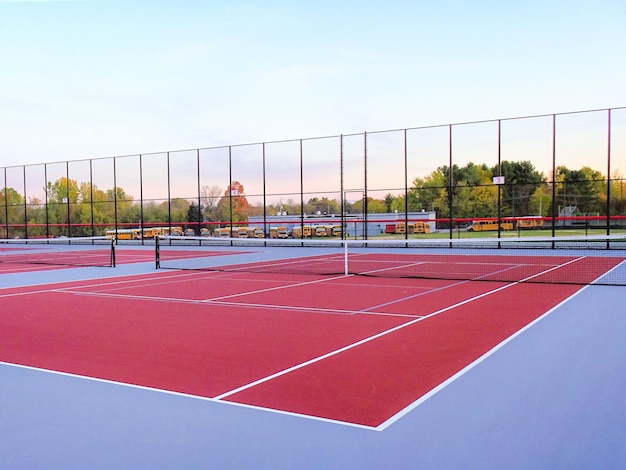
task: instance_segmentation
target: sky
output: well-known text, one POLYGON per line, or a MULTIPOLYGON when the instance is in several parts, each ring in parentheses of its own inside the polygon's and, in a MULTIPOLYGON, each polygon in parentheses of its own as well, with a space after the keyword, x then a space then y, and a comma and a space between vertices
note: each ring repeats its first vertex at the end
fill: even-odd
POLYGON ((626 106, 626 2, 622 0, 530 0, 526 1, 384 0, 249 1, 229 0, 0 0, 0 167, 38 163, 354 133, 530 115, 626 106))

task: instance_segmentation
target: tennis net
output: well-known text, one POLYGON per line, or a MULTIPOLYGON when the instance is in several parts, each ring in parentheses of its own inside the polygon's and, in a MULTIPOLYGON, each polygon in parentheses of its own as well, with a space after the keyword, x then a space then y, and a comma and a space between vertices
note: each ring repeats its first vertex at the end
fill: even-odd
POLYGON ((0 239, 0 263, 33 264, 84 267, 115 267, 115 246, 114 241, 105 237, 60 237, 51 239, 0 239))
POLYGON ((156 267, 162 269, 201 270, 237 272, 259 272, 279 274, 302 274, 331 276, 354 275, 408 278, 574 284, 626 285, 626 235, 608 236, 431 239, 392 240, 288 239, 250 239, 194 237, 161 237, 156 240, 155 249, 156 267))

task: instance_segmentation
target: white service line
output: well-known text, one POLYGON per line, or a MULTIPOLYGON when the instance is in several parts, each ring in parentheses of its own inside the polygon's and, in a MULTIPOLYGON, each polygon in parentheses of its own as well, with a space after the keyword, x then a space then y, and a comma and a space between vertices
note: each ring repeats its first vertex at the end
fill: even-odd
POLYGON ((218 396, 214 398, 220 400, 273 379, 323 360, 372 341, 419 322, 450 310, 478 299, 510 287, 516 284, 509 284, 457 303, 436 311, 432 313, 373 335, 351 344, 304 362, 283 370, 271 375, 242 386, 218 396))
POLYGON ((464 375, 503 347, 508 343, 545 318, 561 306, 585 290, 588 286, 582 286, 582 288, 562 301, 534 320, 496 345, 481 356, 453 375, 400 411, 373 429, 378 431, 382 431, 389 427, 411 411, 455 381, 464 375))
POLYGON ((424 316, 381 332, 351 344, 327 353, 302 363, 298 364, 232 390, 215 397, 216 400, 222 400, 233 395, 287 374, 303 368, 339 354, 382 337, 453 309, 482 298, 510 288, 528 280, 546 273, 584 258, 580 257, 523 279, 518 282, 507 284, 446 307, 424 316))
POLYGON ((340 276, 336 276, 321 278, 323 279, 312 280, 291 284, 249 291, 206 299, 201 301, 208 302, 212 302, 227 299, 248 295, 274 291, 284 289, 326 282, 339 279, 346 278, 342 275, 340 276))

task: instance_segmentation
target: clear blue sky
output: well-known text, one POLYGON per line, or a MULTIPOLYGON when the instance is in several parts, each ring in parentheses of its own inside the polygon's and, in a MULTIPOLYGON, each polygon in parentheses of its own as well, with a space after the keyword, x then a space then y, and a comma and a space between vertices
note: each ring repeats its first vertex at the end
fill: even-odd
POLYGON ((622 106, 626 105, 626 4, 624 0, 466 1, 402 1, 332 0, 301 1, 91 0, 0 0, 0 166, 118 155, 409 127, 473 120, 622 106))

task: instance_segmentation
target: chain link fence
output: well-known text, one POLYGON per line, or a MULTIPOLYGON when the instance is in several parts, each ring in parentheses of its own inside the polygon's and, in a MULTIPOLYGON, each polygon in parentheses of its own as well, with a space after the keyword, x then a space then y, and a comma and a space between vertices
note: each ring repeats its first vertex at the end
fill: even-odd
POLYGON ((23 238, 97 236, 112 230, 175 227, 190 234, 214 235, 217 229, 243 227, 260 229, 255 233, 271 236, 273 227, 286 227, 290 236, 294 227, 341 226, 341 230, 327 232, 342 237, 408 236, 456 237, 478 231, 521 233, 526 230, 579 230, 608 232, 626 229, 626 108, 608 109, 442 125, 302 139, 7 167, 0 168, 0 238, 23 238))

